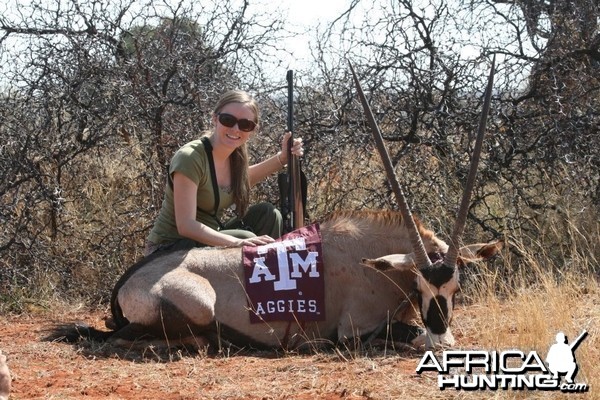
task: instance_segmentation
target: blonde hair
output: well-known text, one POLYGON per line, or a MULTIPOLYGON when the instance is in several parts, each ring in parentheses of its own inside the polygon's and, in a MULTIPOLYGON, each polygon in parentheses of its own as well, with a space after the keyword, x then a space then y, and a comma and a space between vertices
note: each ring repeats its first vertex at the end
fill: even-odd
MULTIPOLYGON (((243 144, 234 151, 230 158, 230 162, 231 170, 235 173, 232 173, 232 191, 236 212, 240 217, 244 216, 249 206, 250 188, 248 173, 248 165, 249 161, 247 145, 243 144)), ((260 112, 257 101, 247 92, 239 90, 230 90, 222 95, 216 105, 213 112, 216 116, 226 105, 233 103, 238 103, 246 105, 251 109, 255 116, 254 121, 258 127, 260 120, 260 112)))

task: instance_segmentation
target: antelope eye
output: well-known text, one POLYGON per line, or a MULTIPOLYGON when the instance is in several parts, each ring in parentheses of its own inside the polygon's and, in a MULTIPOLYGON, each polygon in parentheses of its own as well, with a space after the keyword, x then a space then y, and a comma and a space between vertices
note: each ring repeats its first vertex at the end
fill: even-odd
POLYGON ((452 295, 452 299, 453 305, 455 302, 458 295, 459 297, 462 290, 461 291, 460 285, 452 295))

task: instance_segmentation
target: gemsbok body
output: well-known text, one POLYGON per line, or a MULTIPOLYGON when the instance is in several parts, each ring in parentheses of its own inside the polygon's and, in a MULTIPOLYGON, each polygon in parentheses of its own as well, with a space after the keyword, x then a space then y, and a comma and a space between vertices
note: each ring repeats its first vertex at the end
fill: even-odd
MULTIPOLYGON (((250 345, 256 347, 298 347, 326 341, 333 343, 371 334, 413 293, 417 281, 422 290, 421 297, 429 299, 434 292, 411 268, 413 264, 403 270, 389 269, 383 272, 361 265, 362 257, 375 258, 383 254, 406 254, 411 259, 411 248, 406 228, 398 212, 338 212, 320 223, 325 277, 325 320, 305 323, 280 321, 276 322, 250 323, 249 307, 244 282, 241 248, 205 249, 200 248, 163 255, 148 260, 134 270, 115 291, 113 299, 113 316, 118 329, 114 336, 130 340, 147 333, 153 336, 180 339, 186 336, 215 338, 220 333, 221 339, 239 346, 250 345)), ((448 246, 418 222, 418 226, 427 254, 445 254, 448 246)), ((464 250, 470 255, 490 257, 498 250, 498 243, 487 245, 476 245, 464 250)), ((410 302, 397 317, 402 323, 415 325, 419 307, 410 302)), ((433 286, 440 280, 447 280, 439 285, 453 294, 458 288, 457 275, 430 277, 433 286)))
MULTIPOLYGON (((419 314, 418 297, 413 295, 419 273, 410 268, 381 271, 364 266, 360 261, 364 258, 375 258, 387 254, 404 254, 408 260, 412 259, 410 243, 406 227, 399 213, 388 211, 355 211, 335 213, 320 223, 323 254, 326 320, 303 323, 286 321, 251 323, 242 262, 242 248, 198 248, 152 256, 131 267, 115 287, 111 304, 115 331, 108 332, 80 330, 78 334, 98 339, 118 339, 129 341, 146 338, 168 339, 173 342, 189 338, 203 344, 202 338, 242 346, 251 346, 257 348, 317 346, 324 343, 335 343, 372 334, 393 315, 402 302, 406 305, 394 316, 397 321, 414 326, 419 314)), ((417 221, 417 225, 427 253, 434 255, 447 253, 448 245, 417 221)), ((472 245, 464 249, 469 259, 492 256, 499 248, 499 243, 495 242, 490 244, 472 245)), ((441 285, 454 292, 458 289, 457 274, 452 276, 431 278, 434 283, 446 279, 441 285)), ((422 284, 421 298, 429 298, 429 288, 422 284)), ((412 341, 416 336, 403 333, 399 341, 412 341)), ((413 344, 422 344, 423 336, 413 344)))

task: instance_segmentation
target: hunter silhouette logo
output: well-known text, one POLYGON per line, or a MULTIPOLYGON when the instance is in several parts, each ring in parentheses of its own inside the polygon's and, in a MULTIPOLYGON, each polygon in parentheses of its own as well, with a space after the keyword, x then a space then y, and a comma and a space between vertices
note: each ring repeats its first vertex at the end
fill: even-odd
POLYGON ((452 388, 459 390, 539 390, 550 391, 559 390, 564 393, 581 393, 586 392, 590 389, 586 383, 575 383, 575 377, 578 371, 578 366, 575 356, 575 351, 587 336, 588 332, 584 330, 578 337, 569 344, 567 338, 563 332, 557 332, 556 341, 549 349, 545 363, 535 350, 527 353, 517 350, 495 351, 473 350, 449 350, 443 351, 440 360, 432 350, 425 353, 416 369, 417 374, 427 371, 438 371, 438 385, 441 390, 452 388), (561 378, 564 374, 566 381, 561 383, 561 378))
POLYGON ((556 343, 550 347, 546 360, 549 369, 552 374, 554 379, 558 379, 561 374, 566 374, 566 380, 568 384, 574 384, 574 378, 577 373, 578 369, 574 353, 579 344, 587 337, 588 333, 585 329, 571 344, 568 344, 565 334, 562 332, 557 333, 556 338, 556 343))

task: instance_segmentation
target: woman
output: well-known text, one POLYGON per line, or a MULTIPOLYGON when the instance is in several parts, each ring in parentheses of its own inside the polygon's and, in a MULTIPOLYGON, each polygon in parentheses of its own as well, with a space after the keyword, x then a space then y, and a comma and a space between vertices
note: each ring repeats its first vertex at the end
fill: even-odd
MULTIPOLYGON (((282 218, 280 213, 270 202, 249 206, 249 191, 252 186, 284 167, 287 163, 287 149, 290 133, 285 134, 282 141, 282 150, 275 155, 259 163, 249 166, 248 159, 247 142, 258 128, 260 117, 257 102, 248 93, 236 90, 225 93, 216 105, 212 117, 213 129, 202 137, 183 146, 174 154, 169 167, 169 179, 160 213, 148 237, 145 254, 148 255, 158 250, 170 250, 185 249, 200 246, 225 246, 262 245, 272 242, 282 234, 282 218), (221 223, 222 212, 232 204, 238 216, 225 224, 221 223)), ((299 156, 303 155, 302 139, 295 139, 290 152, 299 156)))

